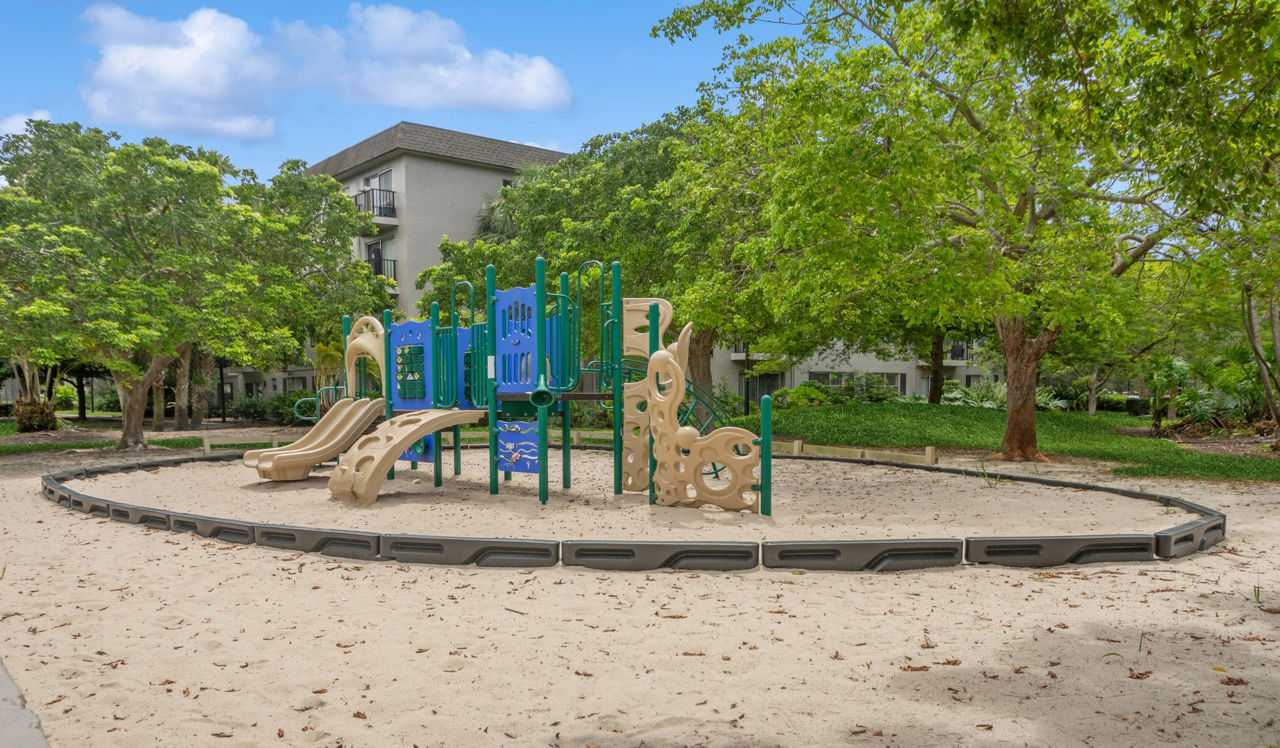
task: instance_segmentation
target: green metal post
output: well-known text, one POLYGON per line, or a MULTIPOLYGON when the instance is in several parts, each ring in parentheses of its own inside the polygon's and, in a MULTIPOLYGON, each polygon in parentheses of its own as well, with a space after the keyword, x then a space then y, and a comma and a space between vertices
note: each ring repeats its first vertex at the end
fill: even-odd
MULTIPOLYGON (((534 331, 536 355, 535 382, 538 389, 546 386, 546 356, 547 352, 546 329, 546 276, 545 259, 539 256, 535 261, 535 302, 534 331)), ((544 505, 548 502, 548 427, 547 407, 539 405, 538 411, 539 502, 544 505)))
POLYGON ((342 321, 343 333, 342 340, 343 362, 344 395, 355 398, 359 395, 354 391, 352 382, 346 382, 346 369, 345 367, 348 337, 349 337, 352 325, 350 315, 344 315, 342 321))
POLYGON ((496 291, 495 268, 489 264, 486 268, 486 297, 487 317, 485 349, 485 367, 486 385, 489 391, 488 406, 490 494, 498 494, 498 468, 497 417, 498 411, 496 373, 496 347, 498 320, 496 313, 496 291))
POLYGON ((621 263, 615 260, 611 265, 611 298, 610 313, 612 325, 612 333, 609 343, 611 347, 613 404, 612 414, 614 423, 614 495, 622 494, 622 470, 623 448, 622 443, 624 411, 622 344, 622 312, 621 263))
MULTIPOLYGON (((661 343, 660 339, 659 318, 659 307, 658 302, 650 303, 648 320, 649 340, 649 357, 656 353, 661 343)), ((649 504, 656 504, 656 492, 653 480, 656 469, 656 461, 653 450, 653 444, 652 427, 650 427, 649 448, 649 504)), ((649 411, 646 407, 646 416, 649 411)))
MULTIPOLYGON (((461 475, 461 467, 462 449, 460 436, 461 432, 461 426, 453 426, 454 476, 461 475)), ((456 350, 461 337, 455 333, 458 329, 459 319, 455 310, 451 315, 452 326, 455 332, 454 343, 456 357, 465 357, 465 352, 456 350)), ((460 407, 462 399, 462 392, 455 393, 455 408, 460 407)), ((465 377, 456 384, 460 391, 465 390, 465 377)), ((458 358, 462 362, 465 367, 465 358, 458 358)), ((471 317, 474 324, 474 310, 471 317)))
POLYGON ((452 434, 453 441, 454 463, 454 476, 461 475, 461 460, 462 456, 461 445, 461 426, 454 426, 452 434))
POLYGON ((443 431, 436 431, 433 435, 433 485, 439 488, 442 484, 442 437, 443 431))
MULTIPOLYGON (((382 396, 384 400, 385 412, 385 419, 390 420, 393 416, 393 409, 391 385, 395 361, 391 352, 391 335, 392 313, 390 309, 384 309, 382 314, 384 358, 384 364, 382 368, 382 396)), ((394 462, 388 473, 388 480, 395 478, 394 462)))
POLYGON ((761 449, 760 483, 759 487, 760 513, 767 516, 771 515, 771 469, 772 447, 772 415, 771 396, 765 395, 761 401, 761 436, 759 442, 761 449))
MULTIPOLYGON (((572 339, 567 329, 571 323, 569 316, 569 274, 563 271, 560 275, 560 290, 563 300, 563 304, 559 343, 562 365, 567 370, 568 356, 579 356, 579 351, 571 349, 572 339)), ((562 424, 562 486, 566 489, 571 488, 571 403, 563 400, 561 404, 562 424)), ((565 386, 564 381, 558 381, 558 386, 565 386)), ((581 309, 577 308, 576 312, 581 315, 581 309)))

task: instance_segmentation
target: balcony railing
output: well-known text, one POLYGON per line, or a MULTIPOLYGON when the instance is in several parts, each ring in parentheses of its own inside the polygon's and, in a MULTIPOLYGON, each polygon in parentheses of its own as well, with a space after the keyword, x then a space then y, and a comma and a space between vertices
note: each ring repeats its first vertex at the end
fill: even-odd
POLYGON ((357 208, 362 211, 371 213, 376 217, 396 217, 395 192, 391 190, 369 188, 356 193, 353 198, 357 208))
POLYGON ((374 274, 383 276, 391 280, 396 280, 396 260, 392 259, 369 259, 368 262, 374 274))

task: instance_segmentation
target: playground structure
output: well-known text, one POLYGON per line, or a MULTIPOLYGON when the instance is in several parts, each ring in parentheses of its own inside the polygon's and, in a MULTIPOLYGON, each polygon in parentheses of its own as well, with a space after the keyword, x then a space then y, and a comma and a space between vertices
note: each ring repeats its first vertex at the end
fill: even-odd
POLYGON ((393 323, 390 311, 377 318, 344 319, 344 383, 326 389, 339 398, 299 443, 245 454, 245 462, 267 480, 302 480, 313 465, 341 454, 328 486, 333 496, 372 503, 397 461, 432 462, 434 485, 442 485, 441 431, 453 429, 454 475, 461 471, 461 426, 487 417, 490 494, 499 493, 499 473, 537 473, 540 503, 548 501, 550 416, 560 414, 562 486, 571 487, 571 401, 594 401, 613 412, 614 494, 648 491, 651 504, 692 507, 710 504, 734 511, 771 512, 771 406, 768 396, 761 401, 762 434, 723 425, 728 419, 712 398, 685 378, 692 323, 664 350, 662 341, 674 316, 670 303, 660 298, 622 298, 620 263, 583 262, 574 276, 561 272, 558 292, 549 292, 544 259, 536 259, 534 286, 497 290, 493 265, 487 267, 484 302, 477 308, 472 284, 463 281, 452 288, 448 317, 434 302, 428 319, 393 323), (582 349, 583 289, 598 280, 596 356, 588 358, 582 349), (380 380, 373 397, 363 398, 371 361, 380 380), (585 373, 595 375, 599 391, 584 390, 585 373), (467 325, 462 326, 457 301, 465 293, 467 325), (371 434, 363 435, 379 414, 386 418, 371 434))

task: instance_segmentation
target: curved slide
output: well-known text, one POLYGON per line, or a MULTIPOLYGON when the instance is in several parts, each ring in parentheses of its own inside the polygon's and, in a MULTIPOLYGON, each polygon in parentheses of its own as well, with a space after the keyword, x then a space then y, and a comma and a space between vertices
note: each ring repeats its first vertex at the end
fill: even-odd
POLYGON ((328 483, 331 494, 336 497, 357 500, 369 504, 373 503, 387 474, 401 454, 416 441, 429 434, 458 425, 477 422, 486 414, 483 410, 429 409, 404 414, 383 422, 373 433, 357 440, 341 458, 328 483))
POLYGON ((314 465, 336 457, 348 449, 385 411, 385 402, 382 398, 358 400, 346 398, 340 400, 298 441, 282 447, 246 452, 242 460, 246 466, 256 468, 261 478, 276 481, 294 481, 306 479, 314 465))

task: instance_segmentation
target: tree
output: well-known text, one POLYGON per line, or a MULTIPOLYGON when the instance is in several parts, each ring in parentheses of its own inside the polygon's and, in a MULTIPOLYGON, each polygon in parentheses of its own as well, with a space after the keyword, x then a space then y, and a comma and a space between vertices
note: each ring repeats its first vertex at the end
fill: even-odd
POLYGON ((206 351, 243 365, 268 365, 301 354, 303 335, 335 322, 347 303, 364 303, 385 290, 349 252, 349 241, 365 220, 331 178, 304 176, 301 162, 289 162, 269 185, 259 184, 252 173, 239 171, 222 155, 150 138, 139 144, 117 144, 118 136, 77 125, 31 121, 24 133, 6 137, 0 147, 0 171, 10 183, 38 202, 41 227, 74 227, 83 275, 74 282, 74 324, 86 343, 80 356, 110 369, 124 413, 120 448, 144 448, 142 422, 147 396, 171 365, 197 345, 206 351))
MULTIPOLYGON (((778 310, 811 308, 832 319, 868 286, 895 280, 938 279, 930 293, 972 297, 991 313, 1007 367, 1008 409, 1001 453, 1010 460, 1043 459, 1036 442, 1034 400, 1040 361, 1064 332, 1098 316, 1118 293, 1118 279, 1144 259, 1182 254, 1175 239, 1207 214, 1204 202, 1178 199, 1190 193, 1189 182, 1164 174, 1165 160, 1149 157, 1140 138, 1110 138, 1118 123, 1082 105, 1053 70, 1034 67, 983 37, 961 33, 929 2, 886 5, 816 0, 789 18, 801 34, 758 45, 746 40, 728 52, 722 75, 708 90, 729 119, 749 116, 754 126, 733 142, 763 141, 755 164, 770 182, 760 210, 769 217, 775 257, 756 264, 778 310)), ((781 0, 706 1, 677 10, 654 30, 672 39, 694 35, 705 22, 724 30, 791 12, 781 0)), ((1139 93, 1111 59, 1096 86, 1114 91, 1117 102, 1139 93)))

